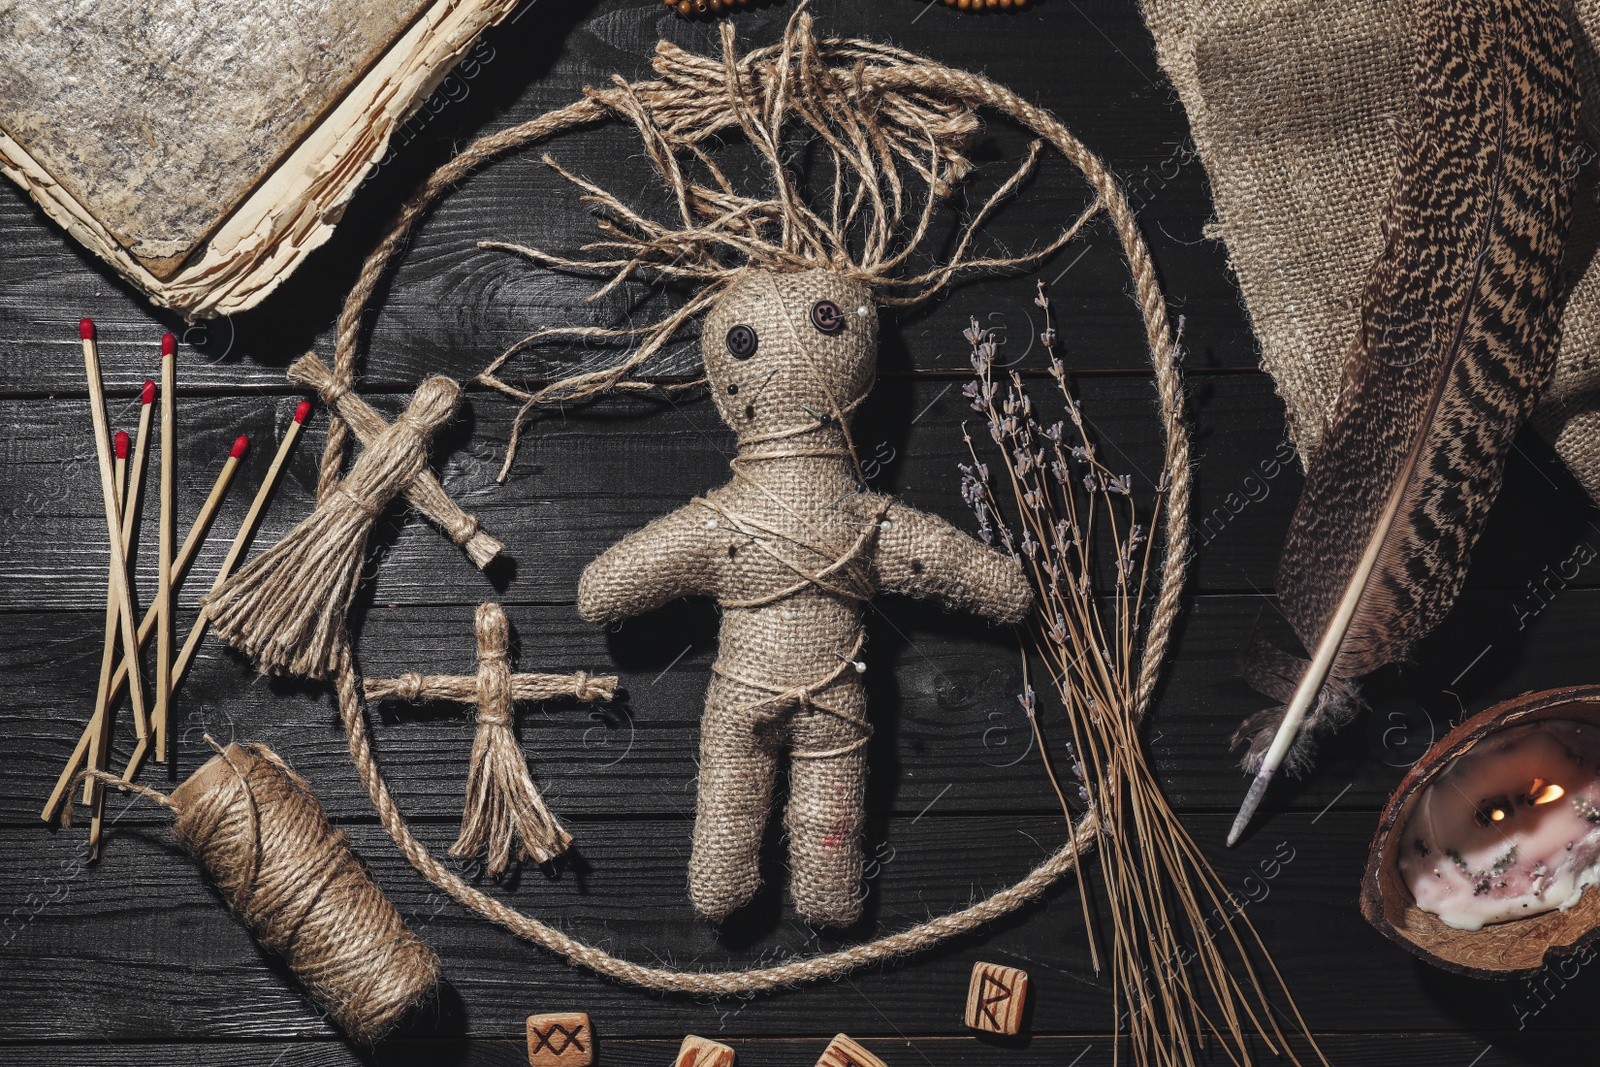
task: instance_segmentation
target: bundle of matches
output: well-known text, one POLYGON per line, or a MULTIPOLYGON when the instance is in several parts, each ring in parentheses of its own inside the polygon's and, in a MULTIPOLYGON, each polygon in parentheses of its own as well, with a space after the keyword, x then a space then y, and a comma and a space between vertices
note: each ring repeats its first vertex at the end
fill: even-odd
MULTIPOLYGON (((114 500, 116 528, 112 543, 106 634, 95 708, 40 815, 47 822, 71 823, 70 786, 86 767, 92 773, 85 779, 84 802, 92 807, 91 848, 98 855, 103 825, 103 778, 108 765, 115 704, 124 682, 129 682, 138 744, 122 777, 131 778, 152 749, 162 758, 172 695, 183 676, 205 624, 203 613, 179 656, 172 658, 172 598, 201 544, 248 447, 248 437, 238 437, 181 546, 174 552, 172 526, 175 519, 175 339, 168 333, 162 341, 162 458, 159 590, 136 629, 123 626, 125 608, 129 621, 133 610, 127 560, 136 542, 137 516, 156 390, 154 381, 144 382, 138 431, 130 458, 126 433, 116 435, 115 460, 101 465, 102 483, 107 495, 108 529, 114 500), (159 629, 155 714, 146 714, 140 668, 140 648, 159 629)), ((244 546, 310 406, 303 401, 224 564, 218 583, 230 572, 244 546)), ((85 318, 80 325, 98 454, 106 425, 104 395, 93 322, 85 318)))
MULTIPOLYGON (((1070 726, 1073 740, 1062 747, 1077 782, 1082 822, 1099 827, 1100 876, 1112 919, 1110 963, 1117 1019, 1126 1019, 1136 1062, 1191 1066, 1212 1034, 1235 1063, 1252 1062, 1252 1037, 1284 1050, 1296 1064, 1250 959, 1259 952, 1304 1034, 1305 1026, 1257 935, 1166 802, 1144 754, 1140 725, 1155 675, 1142 669, 1145 643, 1164 647, 1176 605, 1151 613, 1164 568, 1152 572, 1152 537, 1175 478, 1187 478, 1187 450, 1177 402, 1167 404, 1167 456, 1147 514, 1141 512, 1134 478, 1103 463, 1059 356, 1048 296, 1041 282, 1035 301, 1046 316, 1040 340, 1050 358, 1050 377, 1063 402, 1065 418, 1046 425, 1016 370, 996 381, 995 344, 974 319, 967 333, 976 377, 964 389, 998 451, 1000 475, 995 476, 964 429, 973 464, 963 466, 962 498, 974 509, 983 539, 1013 553, 1028 574, 1037 596, 1025 631, 1070 726)), ((1031 722, 1049 780, 1070 825, 1075 820, 1046 748, 1025 648, 1022 705, 1031 722)), ((1187 551, 1182 524, 1169 529, 1165 551, 1180 558, 1187 551)), ((1091 949, 1098 971, 1101 959, 1090 927, 1091 949)))

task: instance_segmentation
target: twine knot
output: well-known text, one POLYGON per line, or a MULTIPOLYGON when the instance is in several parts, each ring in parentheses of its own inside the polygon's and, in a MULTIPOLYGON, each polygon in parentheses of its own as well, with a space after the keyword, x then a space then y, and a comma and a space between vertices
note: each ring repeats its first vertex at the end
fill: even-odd
POLYGON ((416 672, 404 672, 395 681, 395 695, 402 699, 413 702, 419 700, 423 694, 425 681, 424 676, 416 672))
POLYGON ((380 515, 386 506, 386 502, 378 499, 372 495, 364 495, 352 490, 346 482, 335 487, 333 491, 347 499, 365 522, 372 522, 380 515))
POLYGON ((457 544, 464 544, 477 535, 480 525, 476 517, 469 514, 461 513, 450 517, 444 525, 446 534, 457 544))
POLYGON ((340 402, 352 392, 351 384, 337 377, 329 376, 318 388, 319 395, 330 409, 337 410, 340 402))

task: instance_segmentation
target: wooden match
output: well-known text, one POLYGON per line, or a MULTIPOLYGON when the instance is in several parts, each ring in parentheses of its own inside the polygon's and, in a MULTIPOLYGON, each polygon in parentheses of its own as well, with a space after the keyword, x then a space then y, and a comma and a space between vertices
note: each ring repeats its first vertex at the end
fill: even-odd
MULTIPOLYGON (((108 572, 106 623, 100 678, 97 694, 97 712, 99 727, 91 744, 91 761, 103 760, 108 747, 109 732, 103 712, 109 687, 117 633, 117 606, 110 577, 108 572)), ((122 511, 123 553, 129 551, 133 509, 132 492, 127 483, 129 439, 125 431, 118 431, 114 438, 114 476, 122 511)), ((95 860, 99 857, 103 803, 103 791, 97 778, 87 777, 84 783, 84 802, 92 806, 90 842, 90 857, 95 860)), ((97 762, 90 765, 100 770, 97 762)))
MULTIPOLYGON (((91 766, 98 767, 94 761, 99 759, 105 750, 109 733, 106 729, 103 715, 113 669, 118 632, 117 603, 108 565, 105 620, 101 666, 97 691, 95 714, 90 718, 96 729, 91 744, 91 766)), ((123 518, 122 527, 125 535, 130 530, 130 495, 126 480, 129 440, 127 432, 118 430, 114 437, 113 446, 115 455, 113 472, 123 518)), ((100 795, 99 782, 90 776, 84 780, 84 801, 87 805, 100 795)), ((124 552, 128 552, 129 544, 126 535, 123 540, 124 552)))
MULTIPOLYGON (((234 443, 229 457, 216 479, 210 494, 190 529, 174 563, 174 580, 180 582, 196 554, 248 446, 248 437, 240 436, 234 443)), ((82 766, 97 725, 92 720, 85 728, 41 813, 42 821, 53 822, 59 816, 70 783, 82 766)), ((114 702, 127 675, 126 663, 120 663, 112 677, 107 697, 107 706, 114 702)), ((139 626, 138 639, 141 646, 153 631, 156 619, 155 605, 151 604, 139 626)))
POLYGON ((133 708, 137 733, 142 738, 148 734, 149 723, 138 665, 138 645, 132 607, 133 603, 127 565, 127 555, 123 550, 121 536, 121 508, 113 478, 111 445, 104 404, 104 396, 93 321, 84 317, 80 322, 80 328, 90 405, 112 563, 112 585, 117 599, 125 662, 128 666, 130 698, 133 708))
POLYGON ((162 385, 161 390, 161 476, 158 550, 157 631, 157 668, 155 702, 152 724, 157 762, 165 762, 167 758, 167 725, 173 685, 172 672, 173 633, 172 596, 175 513, 175 337, 169 333, 163 336, 161 348, 162 385))

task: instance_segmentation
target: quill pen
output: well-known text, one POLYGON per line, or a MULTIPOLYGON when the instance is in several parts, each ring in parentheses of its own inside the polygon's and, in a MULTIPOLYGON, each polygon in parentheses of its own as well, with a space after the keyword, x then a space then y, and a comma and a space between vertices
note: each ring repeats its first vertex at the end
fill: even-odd
MULTIPOLYGON (((1292 698, 1245 721, 1234 741, 1251 740, 1244 766, 1257 773, 1227 840, 1235 844, 1286 755, 1293 768, 1308 762, 1312 741, 1354 715, 1353 681, 1397 658, 1441 620, 1457 597, 1473 546, 1500 486, 1507 451, 1553 371, 1559 328, 1559 270, 1572 212, 1564 157, 1577 140, 1578 98, 1570 33, 1557 0, 1426 0, 1416 8, 1414 92, 1384 223, 1384 247, 1367 278, 1359 333, 1346 359, 1342 388, 1321 448, 1312 458, 1278 571, 1279 604, 1313 659, 1295 679, 1277 670, 1277 685, 1258 686, 1278 699, 1293 681, 1292 698)), ((1255 678, 1274 673, 1257 663, 1255 678)))

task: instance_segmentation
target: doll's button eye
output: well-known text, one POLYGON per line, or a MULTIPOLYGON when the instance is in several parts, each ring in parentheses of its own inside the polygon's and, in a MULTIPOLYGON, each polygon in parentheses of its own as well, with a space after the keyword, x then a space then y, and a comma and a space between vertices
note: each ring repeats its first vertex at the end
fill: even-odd
POLYGON ((813 325, 820 331, 826 334, 833 334, 838 332, 844 327, 844 317, 843 313, 837 304, 829 300, 820 300, 812 305, 810 315, 813 325))
POLYGON ((747 325, 739 324, 730 328, 726 336, 726 347, 730 355, 735 359, 744 360, 751 358, 756 352, 758 345, 758 338, 754 329, 747 325))

